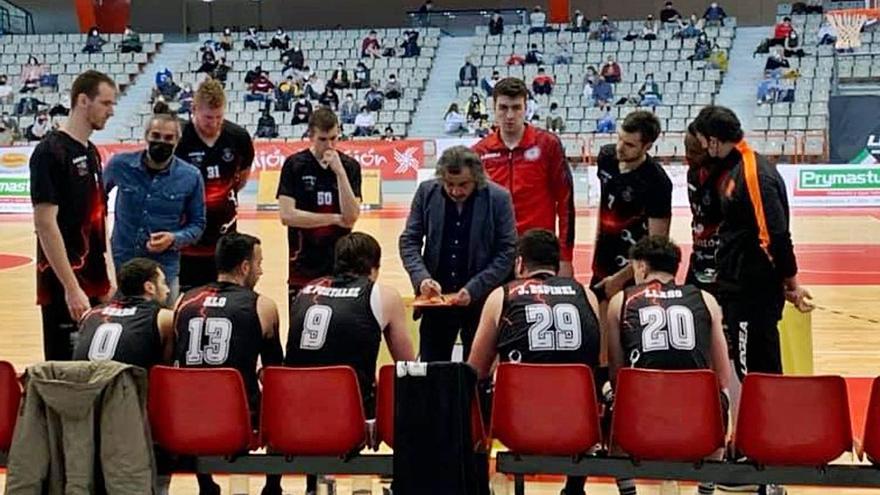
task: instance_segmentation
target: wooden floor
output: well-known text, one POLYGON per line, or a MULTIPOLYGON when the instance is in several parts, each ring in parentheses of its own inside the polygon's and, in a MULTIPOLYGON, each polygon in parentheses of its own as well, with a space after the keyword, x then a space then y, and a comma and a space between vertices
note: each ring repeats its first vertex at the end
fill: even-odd
MULTIPOLYGON (((815 372, 859 376, 880 376, 880 217, 874 210, 796 210, 791 228, 799 253, 802 277, 812 291, 819 306, 813 317, 813 332, 815 372)), ((31 264, 0 270, 0 358, 11 361, 19 370, 41 358, 40 318, 35 301, 35 269, 31 264)), ((286 340, 286 295, 287 251, 285 232, 274 213, 244 213, 239 229, 258 236, 263 240, 265 274, 257 287, 260 292, 277 300, 282 312, 282 340, 286 340)), ((376 236, 383 249, 381 280, 394 285, 406 296, 412 292, 397 253, 397 238, 403 227, 405 210, 391 210, 363 214, 356 228, 376 236)), ((0 216, 0 254, 34 256, 35 238, 30 218, 26 216, 0 216)), ((584 281, 588 279, 588 259, 595 226, 595 217, 586 212, 578 215, 576 265, 578 277, 584 281)), ((689 212, 676 208, 671 235, 684 243, 689 243, 689 212)), ((836 490, 791 487, 790 494, 880 493, 880 490, 836 490)), ((184 495, 196 493, 192 477, 180 476, 174 480, 172 493, 184 495)), ((529 493, 545 495, 558 493, 560 485, 548 483, 529 484, 529 493)), ((591 484, 587 486, 590 494, 616 494, 613 484, 591 484)), ((298 478, 285 479, 286 493, 302 493, 302 484, 298 478)), ((647 485, 639 491, 645 494, 657 494, 656 485, 647 485)), ((260 479, 253 478, 251 493, 259 493, 260 479)), ((346 479, 340 481, 340 494, 346 494, 346 479)), ((694 493, 695 487, 682 488, 682 493, 694 493)))

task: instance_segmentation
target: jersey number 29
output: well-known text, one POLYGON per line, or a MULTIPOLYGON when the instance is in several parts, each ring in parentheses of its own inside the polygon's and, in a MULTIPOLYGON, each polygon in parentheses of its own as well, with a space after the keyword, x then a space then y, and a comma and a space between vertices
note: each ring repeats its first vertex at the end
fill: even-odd
POLYGON ((527 323, 531 324, 528 331, 529 348, 533 351, 557 350, 561 351, 576 350, 581 347, 581 324, 578 310, 573 304, 561 303, 553 306, 542 304, 530 304, 525 307, 525 314, 527 323))

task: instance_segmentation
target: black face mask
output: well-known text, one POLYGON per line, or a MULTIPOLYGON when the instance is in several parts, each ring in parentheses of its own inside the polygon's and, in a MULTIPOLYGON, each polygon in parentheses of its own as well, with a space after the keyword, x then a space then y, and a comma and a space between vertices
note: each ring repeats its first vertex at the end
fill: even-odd
POLYGON ((170 158, 174 150, 174 145, 170 143, 155 141, 148 142, 148 153, 150 158, 156 163, 163 163, 170 158))

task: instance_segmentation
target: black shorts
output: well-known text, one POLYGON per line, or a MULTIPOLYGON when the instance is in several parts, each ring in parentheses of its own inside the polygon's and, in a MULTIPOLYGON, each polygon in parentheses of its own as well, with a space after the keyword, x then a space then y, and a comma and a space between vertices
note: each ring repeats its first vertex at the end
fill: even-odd
MULTIPOLYGON (((41 306, 41 311, 43 331, 43 340, 44 360, 51 361, 68 361, 73 359, 73 352, 79 336, 78 325, 71 317, 63 292, 52 295, 52 302, 41 306)), ((92 308, 101 302, 97 298, 89 298, 92 308)))
POLYGON ((181 255, 180 269, 179 278, 180 292, 182 294, 191 289, 205 285, 216 281, 217 276, 216 263, 213 256, 193 256, 181 255))
POLYGON ((748 372, 757 372, 782 374, 780 339, 778 328, 779 312, 773 303, 764 304, 748 300, 727 300, 722 302, 724 318, 724 328, 729 347, 730 356, 741 381, 748 372))

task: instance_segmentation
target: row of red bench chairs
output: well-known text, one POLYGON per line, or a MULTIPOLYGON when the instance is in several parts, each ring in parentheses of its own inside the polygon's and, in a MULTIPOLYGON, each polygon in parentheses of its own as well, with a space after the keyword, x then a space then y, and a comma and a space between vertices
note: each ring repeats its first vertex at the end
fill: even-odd
MULTIPOLYGON (((730 450, 744 456, 744 461, 705 461, 708 456, 727 445, 717 381, 713 371, 658 371, 621 369, 618 378, 610 438, 603 439, 591 369, 582 365, 500 364, 497 370, 489 434, 485 434, 476 399, 471 414, 476 449, 486 451, 491 437, 500 441, 509 451, 497 453, 496 471, 514 476, 515 494, 524 494, 524 475, 547 474, 694 480, 727 483, 773 483, 841 486, 880 486, 880 377, 873 384, 862 442, 854 442, 845 380, 838 376, 795 377, 754 373, 745 378, 730 450), (829 464, 854 449, 859 456, 867 455, 872 465, 829 464), (608 456, 596 447, 613 445, 626 456, 608 456)), ((347 367, 265 368, 259 432, 253 433, 244 384, 234 369, 186 369, 158 366, 150 370, 149 415, 155 442, 174 454, 196 456, 198 472, 292 474, 393 474, 391 455, 357 454, 369 439, 355 371, 347 367), (272 454, 247 454, 263 445, 272 454)), ((9 448, 22 392, 14 369, 9 363, 0 362, 0 452, 9 448)), ((377 398, 376 438, 394 448, 394 365, 380 368, 377 398)))

